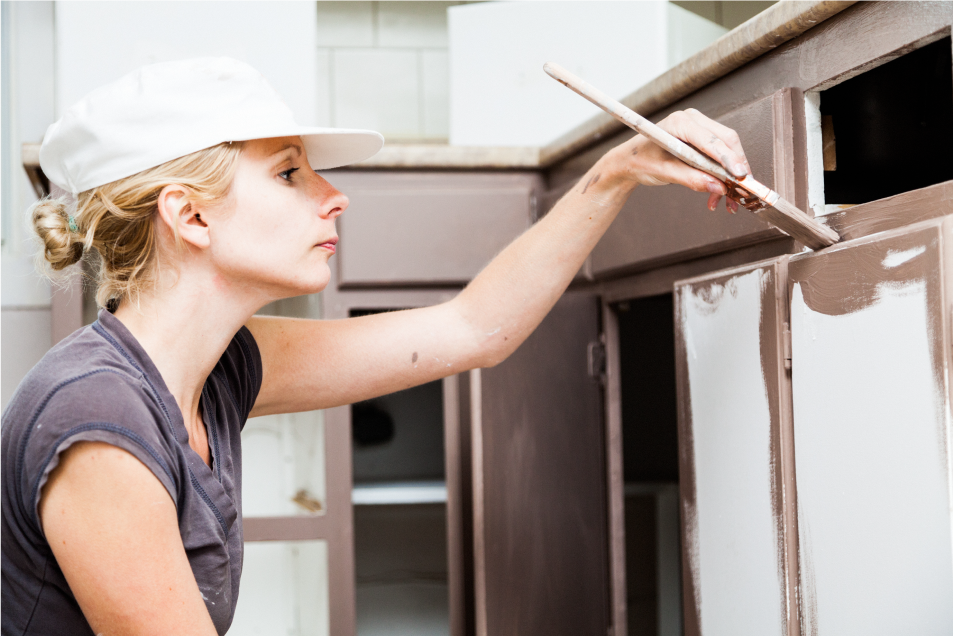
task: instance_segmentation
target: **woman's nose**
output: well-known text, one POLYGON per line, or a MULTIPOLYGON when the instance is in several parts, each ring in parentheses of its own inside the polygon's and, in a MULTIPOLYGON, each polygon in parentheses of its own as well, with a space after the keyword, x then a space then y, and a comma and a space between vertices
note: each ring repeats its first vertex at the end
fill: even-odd
POLYGON ((327 216, 330 220, 336 218, 342 214, 349 204, 349 200, 347 196, 335 189, 333 195, 328 200, 326 206, 327 212, 327 216))

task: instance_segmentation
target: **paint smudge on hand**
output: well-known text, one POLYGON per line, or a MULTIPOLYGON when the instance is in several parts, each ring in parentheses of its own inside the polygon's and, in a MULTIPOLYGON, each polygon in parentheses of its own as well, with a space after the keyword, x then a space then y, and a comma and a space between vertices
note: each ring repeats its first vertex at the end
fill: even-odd
POLYGON ((418 354, 417 352, 413 352, 412 357, 412 364, 417 362, 418 358, 418 354))

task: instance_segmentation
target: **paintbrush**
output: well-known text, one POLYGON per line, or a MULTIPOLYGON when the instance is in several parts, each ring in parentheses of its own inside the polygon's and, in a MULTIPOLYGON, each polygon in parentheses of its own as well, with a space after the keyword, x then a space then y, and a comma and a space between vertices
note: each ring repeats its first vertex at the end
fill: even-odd
POLYGON ((758 216, 812 249, 819 249, 835 244, 841 239, 834 230, 820 223, 783 198, 779 194, 756 180, 749 174, 739 180, 731 175, 721 165, 560 66, 552 62, 544 64, 544 71, 558 81, 605 111, 627 126, 635 130, 662 147, 685 163, 726 183, 727 196, 758 216))

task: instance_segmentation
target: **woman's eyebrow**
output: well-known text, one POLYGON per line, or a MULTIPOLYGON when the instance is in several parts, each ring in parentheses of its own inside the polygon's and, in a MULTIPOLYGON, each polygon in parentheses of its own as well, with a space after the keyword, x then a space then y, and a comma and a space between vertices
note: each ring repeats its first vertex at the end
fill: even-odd
POLYGON ((293 149, 296 154, 299 158, 302 153, 302 148, 298 145, 290 143, 271 153, 271 157, 277 155, 289 149, 293 149))

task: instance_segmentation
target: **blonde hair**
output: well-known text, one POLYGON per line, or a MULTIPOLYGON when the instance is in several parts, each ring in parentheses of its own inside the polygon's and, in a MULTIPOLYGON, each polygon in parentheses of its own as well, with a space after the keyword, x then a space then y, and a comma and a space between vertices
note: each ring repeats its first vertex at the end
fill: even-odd
POLYGON ((157 279, 158 242, 155 223, 158 197, 164 187, 175 184, 190 190, 190 201, 212 205, 228 195, 243 144, 236 142, 220 144, 165 163, 122 179, 79 193, 72 209, 67 200, 47 197, 34 204, 30 211, 33 226, 43 245, 38 261, 54 272, 59 272, 87 257, 93 265, 97 305, 113 309, 124 300, 136 301, 140 293, 154 286, 157 279))

